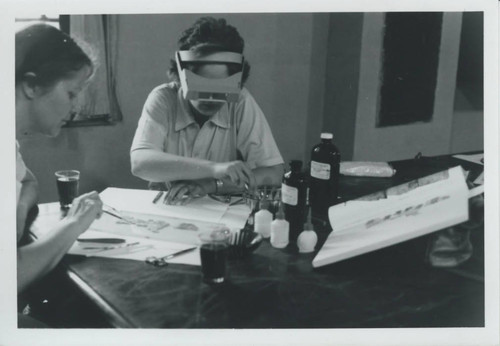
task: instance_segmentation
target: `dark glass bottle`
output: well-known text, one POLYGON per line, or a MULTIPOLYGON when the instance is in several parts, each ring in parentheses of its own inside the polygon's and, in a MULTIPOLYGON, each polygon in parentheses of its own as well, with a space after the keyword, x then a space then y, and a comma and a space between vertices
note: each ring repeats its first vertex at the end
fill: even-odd
POLYGON ((328 208, 336 203, 338 194, 338 187, 340 163, 341 157, 338 148, 332 143, 333 135, 330 133, 321 133, 321 142, 313 147, 311 154, 311 160, 309 189, 309 202, 311 206, 313 216, 324 220, 328 220, 328 208))
POLYGON ((292 160, 290 163, 290 171, 286 172, 283 177, 281 193, 281 199, 284 205, 285 219, 289 224, 289 243, 295 243, 304 223, 305 218, 306 200, 308 186, 307 185, 307 175, 302 170, 302 161, 298 160, 292 160))

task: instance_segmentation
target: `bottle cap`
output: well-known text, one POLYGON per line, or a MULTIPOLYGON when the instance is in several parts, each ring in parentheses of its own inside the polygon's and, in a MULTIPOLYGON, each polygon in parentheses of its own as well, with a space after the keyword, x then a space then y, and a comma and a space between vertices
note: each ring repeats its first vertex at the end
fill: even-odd
POLYGON ((290 167, 292 171, 296 172, 301 170, 302 168, 302 164, 303 164, 301 160, 291 160, 290 163, 290 167))
POLYGON ((308 213, 306 221, 304 224, 304 230, 314 230, 314 225, 312 224, 311 215, 311 209, 312 208, 308 207, 308 213))
POLYGON ((321 133, 320 138, 323 139, 333 139, 333 135, 332 133, 328 133, 324 132, 326 133, 321 133))

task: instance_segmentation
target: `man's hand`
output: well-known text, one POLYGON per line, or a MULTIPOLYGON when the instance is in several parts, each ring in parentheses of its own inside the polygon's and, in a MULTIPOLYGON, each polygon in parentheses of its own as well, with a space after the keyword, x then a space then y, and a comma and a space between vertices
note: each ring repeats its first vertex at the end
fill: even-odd
POLYGON ((164 203, 171 205, 184 205, 188 203, 193 199, 205 196, 207 192, 206 188, 198 181, 194 180, 189 181, 187 180, 182 180, 180 181, 172 182, 165 198, 164 203))
POLYGON ((239 186, 243 186, 246 184, 250 187, 256 187, 256 180, 254 174, 247 164, 241 161, 230 161, 232 162, 215 163, 213 166, 213 177, 217 179, 229 178, 231 182, 239 186))

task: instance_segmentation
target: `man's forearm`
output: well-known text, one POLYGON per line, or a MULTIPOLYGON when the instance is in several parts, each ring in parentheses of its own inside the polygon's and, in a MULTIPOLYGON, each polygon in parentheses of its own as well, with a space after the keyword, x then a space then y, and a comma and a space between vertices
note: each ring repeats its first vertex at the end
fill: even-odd
POLYGON ((154 182, 160 182, 182 180, 194 180, 206 178, 210 178, 213 174, 213 163, 207 160, 190 158, 152 150, 150 149, 142 149, 131 152, 131 157, 132 173, 142 179, 154 182))

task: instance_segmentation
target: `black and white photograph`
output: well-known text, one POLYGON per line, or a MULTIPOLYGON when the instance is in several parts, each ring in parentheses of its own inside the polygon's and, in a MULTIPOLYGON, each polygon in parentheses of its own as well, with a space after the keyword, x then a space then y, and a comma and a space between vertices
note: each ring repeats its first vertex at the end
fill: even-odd
POLYGON ((499 225, 498 210, 499 2, 491 1, 330 2, 324 1, 237 4, 225 1, 176 3, 124 1, 121 5, 110 2, 30 1, 2 3, 2 73, 4 114, 1 153, 4 163, 1 198, 4 241, 0 245, 2 273, 0 312, 0 345, 499 345, 499 225))

